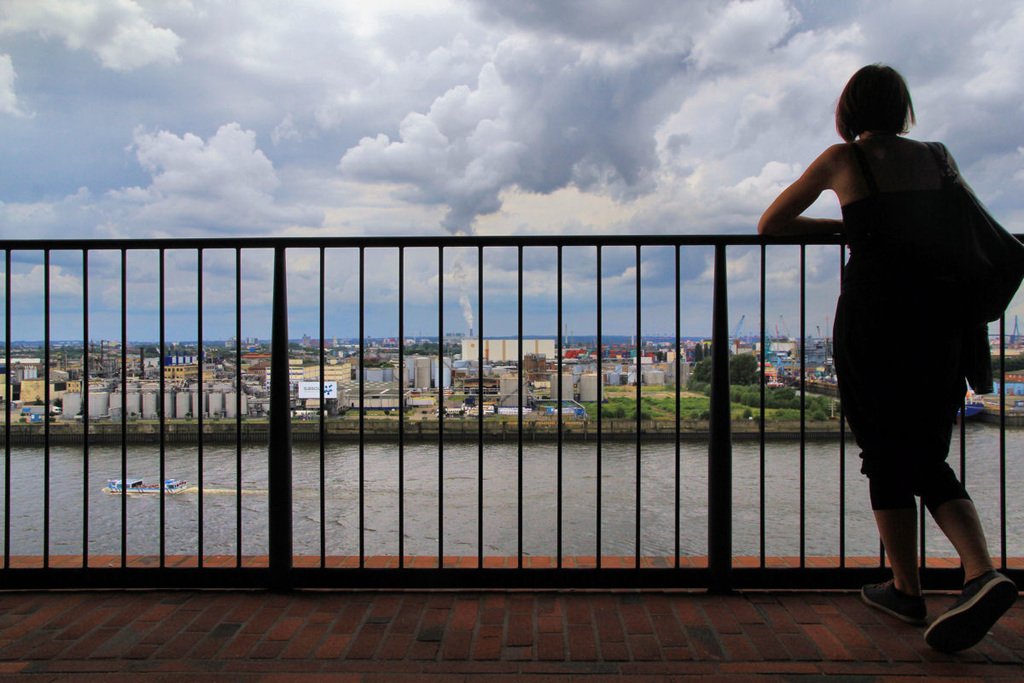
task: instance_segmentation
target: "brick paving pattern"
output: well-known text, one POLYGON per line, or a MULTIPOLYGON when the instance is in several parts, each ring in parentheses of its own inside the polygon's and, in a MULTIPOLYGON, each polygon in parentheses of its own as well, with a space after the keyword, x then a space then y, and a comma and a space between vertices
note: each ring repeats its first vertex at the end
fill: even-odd
MULTIPOLYGON (((676 680, 697 677, 723 681, 769 680, 790 681, 829 677, 841 681, 1024 681, 1024 601, 1019 602, 979 645, 956 656, 932 652, 923 642, 922 631, 869 610, 854 592, 746 592, 724 597, 695 592, 568 591, 564 592, 309 591, 286 594, 233 591, 54 591, 0 593, 0 681, 111 681, 139 679, 206 681, 460 681, 480 678, 541 681, 676 680)), ((933 617, 954 600, 953 594, 933 594, 927 599, 933 617)))

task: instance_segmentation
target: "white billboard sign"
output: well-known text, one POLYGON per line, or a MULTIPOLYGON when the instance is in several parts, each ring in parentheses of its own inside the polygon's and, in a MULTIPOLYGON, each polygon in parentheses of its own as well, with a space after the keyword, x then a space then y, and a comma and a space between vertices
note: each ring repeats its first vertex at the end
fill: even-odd
MULTIPOLYGON (((303 399, 315 399, 319 397, 320 383, 303 381, 298 383, 298 398, 303 399)), ((324 388, 323 399, 338 399, 337 385, 337 381, 327 381, 323 383, 324 388)))

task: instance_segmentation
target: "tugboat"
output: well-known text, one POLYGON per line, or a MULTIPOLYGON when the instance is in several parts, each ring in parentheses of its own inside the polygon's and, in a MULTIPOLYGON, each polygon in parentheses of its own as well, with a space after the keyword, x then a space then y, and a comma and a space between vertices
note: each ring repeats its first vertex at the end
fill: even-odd
MULTIPOLYGON (((147 484, 141 479, 128 479, 123 482, 119 479, 109 479, 103 491, 110 494, 131 494, 135 493, 146 494, 159 494, 162 488, 157 484, 147 484)), ((188 486, 185 480, 171 478, 164 481, 163 491, 166 493, 180 493, 188 486)))

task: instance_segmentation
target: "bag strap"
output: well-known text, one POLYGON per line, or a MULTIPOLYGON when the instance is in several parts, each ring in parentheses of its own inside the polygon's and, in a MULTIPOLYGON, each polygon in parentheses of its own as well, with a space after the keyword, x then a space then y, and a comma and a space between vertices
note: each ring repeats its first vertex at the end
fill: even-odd
POLYGON ((946 184, 961 184, 960 177, 957 171, 950 162, 950 158, 949 151, 942 142, 924 142, 932 153, 939 168, 943 183, 946 184))
POLYGON ((865 153, 861 147, 855 143, 850 143, 855 151, 855 155, 861 167, 864 178, 869 188, 870 194, 879 194, 879 190, 873 173, 865 153))

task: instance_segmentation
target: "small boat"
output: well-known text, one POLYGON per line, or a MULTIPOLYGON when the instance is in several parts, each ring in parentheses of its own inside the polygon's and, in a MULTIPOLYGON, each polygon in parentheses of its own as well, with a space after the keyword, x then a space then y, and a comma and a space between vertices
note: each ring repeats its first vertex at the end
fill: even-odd
MULTIPOLYGON (((112 494, 131 493, 159 494, 162 488, 157 484, 147 484, 141 479, 127 479, 124 483, 119 479, 110 479, 103 491, 112 494)), ((188 486, 185 480, 169 478, 164 481, 163 491, 166 493, 180 493, 188 486)))
POLYGON ((958 409, 956 417, 958 421, 963 417, 967 419, 971 418, 981 413, 985 407, 983 402, 969 402, 964 404, 964 406, 958 409))
POLYGON ((978 399, 974 391, 969 388, 965 397, 963 406, 958 408, 956 416, 956 422, 958 423, 963 419, 968 419, 978 415, 983 411, 985 406, 984 402, 978 399))

